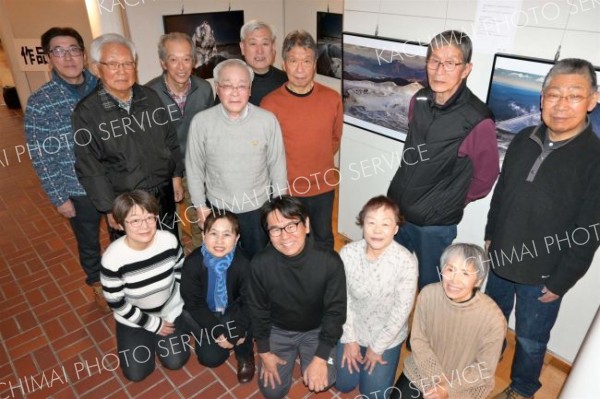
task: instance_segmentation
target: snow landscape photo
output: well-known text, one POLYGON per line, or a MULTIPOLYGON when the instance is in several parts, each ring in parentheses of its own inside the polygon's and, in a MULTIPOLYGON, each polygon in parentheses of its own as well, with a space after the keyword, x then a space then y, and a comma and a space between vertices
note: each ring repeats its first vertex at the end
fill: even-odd
POLYGON ((415 44, 384 39, 343 34, 343 74, 342 95, 344 99, 344 122, 402 141, 405 139, 408 126, 408 109, 411 97, 426 84, 425 59, 426 47, 415 44))

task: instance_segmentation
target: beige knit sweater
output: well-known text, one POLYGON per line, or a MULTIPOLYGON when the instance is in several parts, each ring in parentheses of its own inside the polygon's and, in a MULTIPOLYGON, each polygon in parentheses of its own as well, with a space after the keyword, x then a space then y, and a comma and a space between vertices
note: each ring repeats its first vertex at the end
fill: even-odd
POLYGON ((446 297, 441 283, 427 285, 418 296, 415 310, 411 335, 412 354, 405 360, 403 372, 411 382, 411 388, 418 389, 422 392, 443 387, 448 390, 450 399, 461 398, 484 399, 493 390, 495 371, 501 352, 502 344, 506 334, 507 323, 499 308, 491 298, 478 291, 474 297, 464 303, 456 303, 446 297))

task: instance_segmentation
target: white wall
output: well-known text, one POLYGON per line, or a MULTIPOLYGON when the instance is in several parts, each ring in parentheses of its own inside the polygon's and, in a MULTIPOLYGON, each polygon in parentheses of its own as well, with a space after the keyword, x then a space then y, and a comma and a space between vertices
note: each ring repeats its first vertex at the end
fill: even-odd
MULTIPOLYGON (((588 0, 565 0, 533 1, 523 0, 512 53, 519 55, 553 59, 563 34, 561 58, 578 57, 587 59, 596 65, 600 64, 600 2, 588 0)), ((379 35, 404 40, 428 42, 433 35, 447 29, 461 29, 469 33, 473 32, 477 7, 476 0, 346 0, 344 7, 344 31, 373 35, 378 24, 379 35)), ((363 203, 372 196, 386 192, 395 171, 390 169, 384 159, 390 160, 394 152, 402 151, 402 143, 369 133, 353 127, 345 125, 341 151, 341 169, 339 230, 350 238, 356 239, 360 237, 360 230, 352 224, 363 203), (363 177, 354 180, 361 165, 372 165, 374 157, 384 161, 374 175, 375 167, 367 168, 363 177)), ((589 272, 565 297, 549 345, 550 350, 567 361, 572 362, 600 304, 600 295, 596 285, 600 278, 600 257, 597 253, 589 272)), ((490 196, 467 206, 463 221, 459 224, 457 240, 482 244, 490 196)), ((473 57, 474 68, 468 81, 472 91, 485 101, 494 55, 476 52, 473 57)))

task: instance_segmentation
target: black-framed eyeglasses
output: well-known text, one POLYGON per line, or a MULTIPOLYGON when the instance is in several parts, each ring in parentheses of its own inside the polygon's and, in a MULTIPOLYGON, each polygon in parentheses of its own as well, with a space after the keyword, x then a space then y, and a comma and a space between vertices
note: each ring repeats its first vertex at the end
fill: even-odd
POLYGON ((301 221, 295 221, 297 222, 292 222, 288 224, 283 227, 272 227, 268 229, 268 232, 271 237, 277 237, 281 235, 284 230, 288 233, 294 233, 298 230, 298 225, 303 222, 301 221))
POLYGON ((443 65, 443 68, 448 72, 454 71, 456 67, 456 66, 464 64, 463 62, 457 62, 450 60, 444 61, 444 62, 431 58, 427 60, 426 64, 427 68, 433 70, 437 70, 439 66, 439 65, 443 65))
POLYGON ((115 62, 99 62, 99 64, 106 66, 109 70, 113 71, 117 71, 120 67, 123 67, 123 69, 129 71, 134 69, 136 65, 134 61, 128 61, 126 62, 121 62, 123 63, 115 62))
POLYGON ((144 218, 136 218, 129 220, 125 220, 125 224, 126 223, 131 227, 135 229, 137 229, 141 227, 143 223, 145 223, 149 226, 154 223, 156 223, 157 217, 156 215, 150 215, 144 218))
POLYGON ((62 47, 56 47, 50 50, 49 49, 49 53, 58 58, 62 58, 66 56, 66 54, 68 54, 72 57, 81 56, 83 53, 83 49, 74 46, 66 48, 62 47))

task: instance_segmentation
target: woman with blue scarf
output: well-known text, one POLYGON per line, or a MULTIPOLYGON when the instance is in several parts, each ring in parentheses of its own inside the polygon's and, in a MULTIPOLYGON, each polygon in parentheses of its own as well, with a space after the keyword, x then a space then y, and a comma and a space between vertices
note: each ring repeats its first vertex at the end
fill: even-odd
POLYGON ((250 323, 245 304, 247 277, 250 263, 236 245, 239 239, 239 223, 235 215, 228 211, 216 210, 206 218, 204 226, 204 241, 201 247, 193 251, 186 259, 183 266, 181 286, 181 294, 184 300, 184 317, 192 332, 199 363, 207 367, 218 367, 228 359, 230 349, 234 350, 238 364, 238 379, 241 384, 253 379, 255 369, 252 337, 248 335, 250 323))

